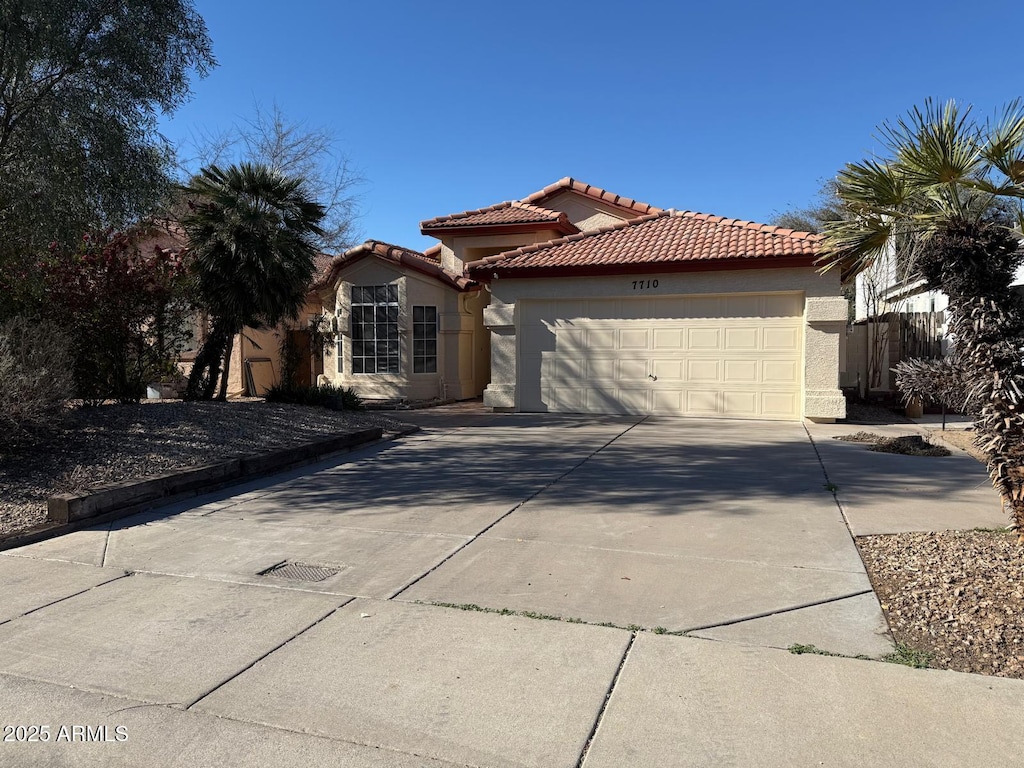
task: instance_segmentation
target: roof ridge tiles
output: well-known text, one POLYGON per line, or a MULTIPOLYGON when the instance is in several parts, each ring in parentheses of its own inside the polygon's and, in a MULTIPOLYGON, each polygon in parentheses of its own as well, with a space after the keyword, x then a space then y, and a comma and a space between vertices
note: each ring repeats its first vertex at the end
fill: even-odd
POLYGON ((801 239, 817 240, 821 238, 819 234, 760 223, 748 220, 731 219, 715 215, 687 210, 682 211, 672 211, 675 213, 697 219, 730 226, 762 232, 768 234, 801 239))
POLYGON ((461 220, 513 207, 535 214, 542 219, 555 221, 560 220, 564 217, 563 213, 520 200, 507 200, 489 206, 468 210, 420 221, 420 229, 435 229, 442 228, 447 224, 458 226, 461 220))
POLYGON ((613 193, 598 187, 586 183, 572 177, 566 176, 536 192, 521 199, 522 202, 531 203, 544 199, 560 191, 575 191, 586 196, 623 208, 643 214, 663 211, 661 208, 613 193))

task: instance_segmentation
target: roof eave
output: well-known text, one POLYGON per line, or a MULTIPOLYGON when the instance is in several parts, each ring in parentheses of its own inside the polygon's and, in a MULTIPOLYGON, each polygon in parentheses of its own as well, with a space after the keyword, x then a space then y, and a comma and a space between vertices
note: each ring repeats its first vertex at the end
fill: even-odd
POLYGON ((578 233, 580 230, 567 220, 555 220, 555 221, 473 225, 421 227, 421 234, 435 237, 454 236, 485 236, 529 233, 543 231, 553 231, 566 235, 578 233))
POLYGON ((725 259, 690 259, 686 260, 592 265, 570 265, 519 267, 481 263, 468 265, 468 272, 473 279, 486 283, 496 279, 512 279, 544 277, 587 277, 681 273, 759 269, 806 268, 814 266, 816 257, 812 255, 745 257, 725 259))

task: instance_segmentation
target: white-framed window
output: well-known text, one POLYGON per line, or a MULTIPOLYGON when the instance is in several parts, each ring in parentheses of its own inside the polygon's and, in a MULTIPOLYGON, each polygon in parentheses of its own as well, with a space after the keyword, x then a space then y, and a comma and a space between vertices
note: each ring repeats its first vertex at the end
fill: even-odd
POLYGON ((398 284, 372 286, 352 286, 351 316, 352 374, 400 374, 399 303, 398 284))
POLYGON ((433 306, 414 306, 412 311, 413 317, 412 351, 413 373, 437 373, 437 347, 438 323, 437 308, 433 306))

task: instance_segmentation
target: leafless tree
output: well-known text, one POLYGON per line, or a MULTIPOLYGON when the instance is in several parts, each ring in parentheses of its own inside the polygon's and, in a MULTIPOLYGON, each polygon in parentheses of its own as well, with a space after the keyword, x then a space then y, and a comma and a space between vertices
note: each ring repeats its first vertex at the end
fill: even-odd
POLYGON ((302 178, 305 195, 323 205, 327 213, 321 224, 324 233, 318 240, 318 248, 325 253, 336 253, 351 248, 361 237, 356 225, 360 214, 358 190, 365 180, 340 148, 340 140, 331 128, 290 120, 276 103, 269 109, 255 103, 252 116, 219 131, 197 130, 178 149, 182 180, 192 178, 200 167, 223 166, 242 161, 266 165, 291 178, 302 178))

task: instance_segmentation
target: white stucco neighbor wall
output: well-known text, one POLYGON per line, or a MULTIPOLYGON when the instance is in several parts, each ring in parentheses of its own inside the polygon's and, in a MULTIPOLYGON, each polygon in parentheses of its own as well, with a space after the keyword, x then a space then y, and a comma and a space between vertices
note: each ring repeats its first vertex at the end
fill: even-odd
POLYGON ((840 294, 839 274, 821 275, 812 268, 788 269, 744 269, 724 271, 650 274, 641 275, 645 285, 657 280, 658 287, 641 293, 633 287, 640 275, 568 278, 495 279, 489 285, 492 303, 484 310, 483 322, 491 330, 491 380, 484 393, 484 404, 497 410, 516 410, 519 406, 517 394, 518 358, 517 335, 521 321, 516 307, 520 301, 536 299, 577 299, 652 296, 666 297, 711 294, 785 292, 800 291, 805 299, 803 417, 816 421, 832 421, 845 416, 845 401, 839 387, 841 340, 846 330, 847 302, 840 294))

